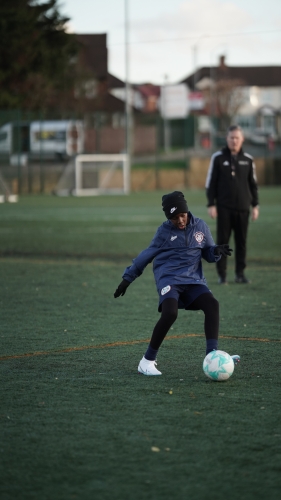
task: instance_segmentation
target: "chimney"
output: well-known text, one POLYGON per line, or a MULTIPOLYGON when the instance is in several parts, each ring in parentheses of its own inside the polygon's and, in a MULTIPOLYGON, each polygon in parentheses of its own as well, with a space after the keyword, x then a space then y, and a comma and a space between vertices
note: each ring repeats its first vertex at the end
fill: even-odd
POLYGON ((225 57, 224 55, 221 55, 219 59, 219 66, 221 69, 225 69, 226 68, 225 57))

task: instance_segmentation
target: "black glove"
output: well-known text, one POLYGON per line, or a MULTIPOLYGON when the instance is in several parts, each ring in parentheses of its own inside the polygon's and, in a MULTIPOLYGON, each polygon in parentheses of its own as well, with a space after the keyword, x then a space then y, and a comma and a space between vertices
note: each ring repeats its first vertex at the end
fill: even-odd
POLYGON ((126 292, 127 287, 130 285, 130 281, 129 283, 128 281, 123 279, 121 283, 119 285, 114 294, 114 298, 116 298, 120 296, 121 295, 123 296, 126 292))
POLYGON ((227 256, 231 256, 231 252, 233 252, 233 249, 229 248, 229 245, 227 244, 223 244, 215 247, 214 252, 215 255, 219 256, 221 255, 226 257, 227 256))

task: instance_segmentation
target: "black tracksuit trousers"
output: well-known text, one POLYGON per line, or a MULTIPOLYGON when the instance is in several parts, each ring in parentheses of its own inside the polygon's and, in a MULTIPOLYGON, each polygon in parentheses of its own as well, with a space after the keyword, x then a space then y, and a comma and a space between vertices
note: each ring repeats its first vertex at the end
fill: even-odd
MULTIPOLYGON (((249 210, 245 211, 239 211, 230 209, 223 207, 217 207, 218 216, 217 219, 217 245, 228 244, 230 239, 231 233, 233 230, 235 245, 235 271, 236 275, 242 275, 246 265, 246 244, 249 216, 249 210)), ((217 270, 219 277, 226 278, 227 262, 227 257, 222 256, 220 260, 217 263, 217 270)))

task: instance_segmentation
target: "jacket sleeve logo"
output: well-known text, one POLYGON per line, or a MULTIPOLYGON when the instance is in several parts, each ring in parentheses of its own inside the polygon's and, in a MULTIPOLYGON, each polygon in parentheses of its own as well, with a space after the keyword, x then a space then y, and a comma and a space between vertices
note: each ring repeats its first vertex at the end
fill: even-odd
POLYGON ((204 240, 204 233, 200 232, 196 232, 194 235, 195 239, 199 244, 203 242, 202 241, 204 240))

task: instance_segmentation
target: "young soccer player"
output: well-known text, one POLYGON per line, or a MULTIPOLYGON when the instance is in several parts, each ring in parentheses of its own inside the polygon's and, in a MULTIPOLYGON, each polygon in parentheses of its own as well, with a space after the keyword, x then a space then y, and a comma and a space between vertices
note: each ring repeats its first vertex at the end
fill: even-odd
MULTIPOLYGON (((141 252, 133 261, 132 265, 126 268, 122 277, 123 279, 114 293, 115 298, 124 295, 128 287, 136 278, 140 276, 147 265, 153 261, 153 270, 159 297, 159 305, 158 310, 162 314, 154 328, 150 342, 146 351, 138 366, 138 372, 145 375, 162 375, 156 367, 156 359, 158 351, 167 333, 177 318, 179 308, 189 310, 202 310, 205 315, 206 354, 218 348, 219 316, 219 304, 209 289, 202 268, 202 257, 208 262, 217 262, 224 255, 230 256, 232 251, 227 244, 215 245, 213 238, 208 227, 204 221, 194 216, 189 210, 183 192, 175 191, 162 197, 162 206, 167 220, 158 229, 149 247, 141 252)), ((237 354, 233 356, 235 365, 241 359, 237 354)))

